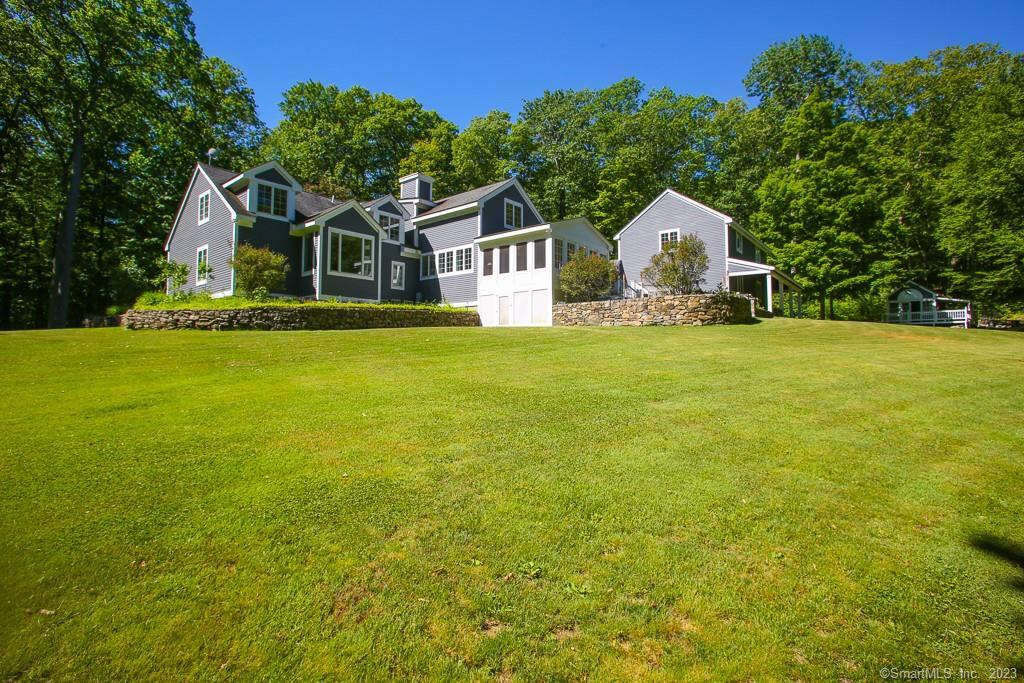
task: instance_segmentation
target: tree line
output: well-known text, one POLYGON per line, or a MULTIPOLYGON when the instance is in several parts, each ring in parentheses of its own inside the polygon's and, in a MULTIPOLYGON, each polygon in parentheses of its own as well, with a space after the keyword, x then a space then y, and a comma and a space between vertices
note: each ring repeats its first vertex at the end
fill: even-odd
POLYGON ((435 177, 437 197, 517 176, 548 220, 585 214, 609 237, 668 186, 733 216, 775 249, 777 265, 795 276, 825 318, 836 301, 872 302, 909 277, 1001 313, 1024 309, 1024 58, 989 44, 949 47, 905 62, 864 64, 823 36, 801 36, 766 48, 742 82, 752 103, 679 93, 626 79, 602 89, 553 90, 525 102, 517 115, 491 110, 461 129, 415 100, 309 81, 296 84, 282 95, 280 124, 269 130, 258 118, 252 92, 239 70, 202 52, 185 0, 3 0, 0 32, 0 328, 62 326, 115 305, 128 304, 158 276, 158 260, 192 166, 211 146, 219 151, 214 163, 237 170, 276 158, 309 190, 330 196, 367 198, 397 190, 397 177, 415 170, 435 177))

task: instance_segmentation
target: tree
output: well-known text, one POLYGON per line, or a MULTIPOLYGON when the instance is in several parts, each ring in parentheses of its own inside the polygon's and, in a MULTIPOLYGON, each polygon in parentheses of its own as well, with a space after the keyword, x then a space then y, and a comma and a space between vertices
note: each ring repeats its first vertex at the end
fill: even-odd
POLYGON ((682 235, 678 241, 666 243, 660 252, 653 256, 649 265, 642 270, 641 277, 643 282, 657 288, 661 292, 675 295, 699 292, 709 267, 709 263, 704 242, 695 234, 682 235))
POLYGON ((588 301, 598 299, 608 294, 614 285, 618 274, 613 263, 607 259, 597 254, 583 255, 583 252, 577 252, 571 260, 562 267, 560 274, 560 289, 563 296, 569 301, 588 301))
POLYGON ((508 113, 497 110, 493 110, 484 116, 472 119, 467 127, 454 140, 452 146, 452 170, 454 177, 450 188, 452 192, 461 192, 472 188, 484 186, 508 178, 512 168, 510 142, 511 119, 508 113))
POLYGON ((3 87, 4 134, 0 135, 0 177, 6 198, 0 205, 0 246, 4 271, 18 276, 0 275, 1 324, 65 325, 73 308, 103 310, 113 296, 132 297, 130 279, 120 265, 133 260, 148 269, 175 209, 188 168, 209 146, 217 146, 229 156, 246 145, 242 137, 257 137, 261 129, 249 91, 239 73, 224 62, 205 58, 195 38, 187 3, 182 0, 135 0, 118 4, 103 0, 45 1, 12 0, 0 6, 0 83, 3 87), (52 254, 49 264, 37 264, 38 254, 52 254), (32 206, 26 213, 12 210, 24 201, 32 206), (50 279, 50 294, 45 293, 43 278, 50 279))
POLYGON ((462 190, 454 174, 452 165, 453 147, 457 133, 456 125, 441 119, 419 140, 414 143, 410 152, 399 164, 400 177, 417 171, 433 177, 435 182, 432 191, 434 197, 443 197, 462 190))
POLYGON ((268 294, 280 289, 284 282, 289 269, 287 256, 273 251, 266 247, 258 248, 251 245, 243 244, 238 247, 229 263, 235 272, 236 285, 245 296, 257 299, 265 298, 268 294))
POLYGON ((866 133, 860 123, 845 121, 842 108, 813 92, 795 114, 786 121, 782 150, 791 161, 768 176, 757 192, 759 207, 750 222, 765 241, 774 247, 779 268, 797 270, 797 279, 807 292, 818 296, 821 318, 825 318, 825 306, 838 296, 855 295, 868 291, 871 283, 871 266, 879 247, 876 230, 881 215, 877 175, 872 165, 866 133))
POLYGON ((337 86, 308 81, 296 85, 285 92, 281 107, 282 121, 268 134, 263 152, 265 157, 279 160, 301 183, 313 185, 321 192, 346 197, 368 198, 392 192, 397 188, 401 162, 411 154, 415 144, 436 134, 443 120, 436 112, 425 110, 420 103, 412 99, 401 100, 385 93, 374 94, 362 87, 340 90, 337 86))
POLYGON ((827 37, 819 35, 801 35, 790 40, 772 45, 756 59, 743 82, 749 96, 759 98, 761 106, 789 112, 797 110, 812 93, 823 99, 838 105, 849 106, 856 104, 859 85, 864 75, 864 67, 844 49, 835 45, 827 37))

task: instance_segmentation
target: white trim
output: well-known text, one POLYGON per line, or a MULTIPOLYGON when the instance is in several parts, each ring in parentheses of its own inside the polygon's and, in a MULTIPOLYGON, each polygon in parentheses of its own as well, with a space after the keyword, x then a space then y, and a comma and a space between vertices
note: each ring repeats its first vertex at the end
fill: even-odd
POLYGON ((355 200, 349 200, 334 207, 310 220, 307 220, 303 225, 304 228, 311 228, 315 226, 322 226, 326 227, 325 222, 331 218, 350 209, 354 209, 363 217, 367 224, 373 228, 376 232, 377 236, 383 238, 383 233, 378 223, 370 213, 355 200))
POLYGON ((378 225, 380 225, 380 217, 384 216, 393 219, 397 221, 397 224, 388 228, 395 227, 398 235, 398 239, 390 239, 389 232, 384 230, 384 226, 380 226, 385 235, 381 240, 394 244, 400 244, 403 231, 403 217, 386 211, 381 211, 378 207, 375 211, 377 215, 378 225))
MULTIPOLYGON (((480 202, 472 202, 447 209, 436 213, 432 213, 428 215, 418 215, 411 218, 412 222, 417 225, 422 222, 429 222, 439 218, 465 213, 468 214, 479 208, 480 202)), ((411 200, 402 200, 406 202, 411 200)))
POLYGON ((302 191, 302 186, 282 165, 275 161, 270 161, 255 167, 251 168, 230 179, 223 184, 223 187, 227 188, 247 178, 256 182, 266 182, 275 185, 279 187, 286 186, 290 183, 290 187, 295 191, 302 191), (277 170, 289 183, 283 184, 256 178, 257 175, 271 169, 277 170))
POLYGON ((390 193, 382 195, 374 199, 363 207, 365 210, 378 209, 380 205, 389 200, 397 206, 402 213, 401 217, 407 219, 411 218, 411 215, 402 202, 402 200, 395 198, 393 194, 390 193))
POLYGON ((300 255, 300 274, 303 276, 310 275, 314 272, 315 266, 315 245, 311 245, 313 253, 309 257, 310 269, 306 270, 302 267, 305 265, 307 254, 307 239, 314 238, 316 232, 308 232, 303 234, 300 238, 302 241, 300 255))
POLYGON ((199 258, 199 254, 205 251, 205 262, 208 271, 209 267, 209 243, 196 247, 195 272, 195 286, 199 286, 207 284, 209 280, 209 275, 206 276, 200 281, 200 270, 199 266, 200 262, 199 258))
POLYGON ((503 205, 503 228, 511 230, 518 230, 523 228, 525 223, 525 207, 522 203, 509 198, 504 198, 503 205), (508 218, 508 210, 509 205, 513 205, 513 223, 509 225, 508 218), (518 207, 520 215, 520 225, 515 225, 515 207, 518 207))
MULTIPOLYGON (((517 188, 525 202, 537 217, 539 223, 544 223, 543 217, 532 201, 529 195, 515 177, 510 179, 476 201, 481 206, 496 195, 513 186, 517 188)), ((524 215, 524 223, 525 221, 525 213, 524 215)))
POLYGON ((525 237, 544 236, 551 234, 551 224, 543 224, 541 225, 531 226, 512 231, 498 232, 485 236, 476 238, 473 242, 479 245, 486 244, 493 242, 512 241, 525 237))
POLYGON ((739 254, 744 254, 743 238, 743 234, 739 231, 734 229, 734 235, 733 250, 739 254))
POLYGON ((211 203, 211 190, 207 190, 199 195, 197 206, 197 226, 201 226, 210 220, 211 212, 210 201, 211 203), (206 199, 206 214, 203 218, 203 200, 206 199))
POLYGON ((477 257, 474 243, 462 245, 421 253, 419 259, 419 271, 421 280, 432 279, 441 279, 476 272, 477 264, 477 257), (456 252, 469 250, 470 267, 456 270, 456 252), (452 266, 452 271, 442 273, 438 268, 438 255, 445 255, 450 254, 452 266), (423 257, 430 257, 433 264, 434 274, 424 275, 423 262, 423 257))
POLYGON ((288 194, 289 190, 286 186, 270 181, 259 179, 254 179, 250 185, 249 192, 252 193, 255 189, 255 208, 251 211, 258 216, 266 217, 274 220, 290 222, 288 212, 291 196, 288 194), (259 189, 261 185, 267 186, 271 191, 271 211, 269 212, 259 210, 259 189), (278 191, 285 192, 285 214, 280 214, 273 213, 275 196, 278 191))
MULTIPOLYGON (((326 270, 329 275, 365 280, 373 280, 376 267, 372 246, 375 240, 373 236, 339 228, 331 227, 327 229, 327 261, 326 270), (346 235, 358 238, 362 240, 371 242, 371 266, 369 275, 359 274, 333 270, 331 262, 331 237, 332 233, 339 233, 339 235, 346 235)), ((339 236, 339 250, 341 247, 342 240, 339 236)), ((361 245, 361 251, 365 251, 365 247, 361 245)), ((340 263, 340 253, 339 255, 339 265, 340 263)))
POLYGON ((678 243, 680 239, 680 229, 668 229, 666 230, 659 231, 659 249, 663 249, 665 243, 669 242, 674 243, 678 243), (662 240, 662 236, 675 234, 675 238, 665 241, 662 240))
POLYGON ((233 295, 233 291, 230 289, 226 290, 222 290, 217 292, 211 293, 211 298, 224 298, 233 295))
POLYGON ((171 229, 164 243, 164 251, 167 251, 185 208, 189 196, 195 183, 196 178, 201 173, 211 187, 217 190, 217 194, 220 199, 229 212, 233 221, 238 221, 239 217, 237 212, 223 194, 221 189, 209 176, 202 168, 200 164, 197 162, 191 179, 183 196, 177 213, 171 229))
POLYGON ((668 188, 661 193, 613 237, 614 240, 619 240, 620 236, 652 208, 663 198, 667 195, 671 195, 682 201, 706 212, 728 223, 732 223, 733 219, 729 216, 718 211, 678 192, 670 188, 668 188))
POLYGON ((402 177, 398 179, 399 184, 404 182, 413 178, 424 178, 433 185, 434 178, 424 173, 418 172, 413 172, 402 177))
POLYGON ((399 261, 391 261, 391 289, 396 290, 405 290, 405 279, 406 263, 399 261), (400 268, 401 276, 401 281, 399 285, 395 285, 395 270, 396 266, 400 268))

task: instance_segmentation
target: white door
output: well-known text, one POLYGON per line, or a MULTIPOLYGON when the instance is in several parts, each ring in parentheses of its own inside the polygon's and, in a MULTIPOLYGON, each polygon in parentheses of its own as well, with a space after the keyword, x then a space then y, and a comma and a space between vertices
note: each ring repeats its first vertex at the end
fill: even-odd
POLYGON ((511 297, 507 296, 499 296, 498 303, 498 325, 509 325, 511 322, 511 297))

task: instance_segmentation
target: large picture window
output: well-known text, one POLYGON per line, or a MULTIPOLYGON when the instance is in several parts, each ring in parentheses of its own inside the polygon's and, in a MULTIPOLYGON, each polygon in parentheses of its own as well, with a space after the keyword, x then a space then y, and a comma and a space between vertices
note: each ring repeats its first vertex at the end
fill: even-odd
POLYGON ((505 217, 505 228, 516 229, 523 227, 523 204, 506 198, 504 203, 505 217))
POLYGON ((335 230, 331 230, 329 244, 328 271, 333 274, 369 279, 373 279, 373 238, 335 230))

